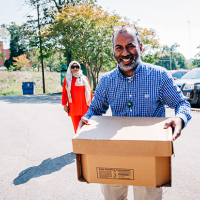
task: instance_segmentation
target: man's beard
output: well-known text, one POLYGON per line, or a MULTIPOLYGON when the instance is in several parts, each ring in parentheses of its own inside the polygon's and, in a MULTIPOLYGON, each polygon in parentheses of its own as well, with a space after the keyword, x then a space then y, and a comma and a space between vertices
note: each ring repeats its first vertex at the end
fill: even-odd
POLYGON ((135 59, 133 54, 126 56, 119 56, 118 58, 119 62, 117 62, 120 69, 125 72, 129 72, 133 71, 137 68, 140 61, 140 55, 138 54, 136 59, 135 59), (132 60, 130 64, 124 64, 122 63, 122 59, 130 59, 132 60))

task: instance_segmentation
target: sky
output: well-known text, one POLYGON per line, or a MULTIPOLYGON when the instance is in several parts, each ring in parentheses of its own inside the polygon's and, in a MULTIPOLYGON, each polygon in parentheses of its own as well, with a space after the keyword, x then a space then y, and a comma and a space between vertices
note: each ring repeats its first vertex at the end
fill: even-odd
MULTIPOLYGON (((97 0, 97 4, 101 6, 105 10, 111 13, 113 11, 121 16, 129 18, 131 22, 136 22, 138 27, 153 29, 155 30, 161 45, 166 45, 170 46, 177 43, 181 46, 177 48, 177 51, 183 54, 187 59, 194 58, 196 54, 200 51, 197 47, 200 46, 200 0, 150 0, 138 0, 140 1, 132 0, 97 0)), ((26 17, 28 14, 32 14, 36 16, 36 11, 31 8, 26 6, 22 6, 23 0, 0 0, 1 10, 0 20, 0 24, 9 24, 14 21, 18 25, 20 25, 26 21, 26 17)), ((5 48, 9 48, 9 41, 4 41, 5 45, 4 46, 5 48)))

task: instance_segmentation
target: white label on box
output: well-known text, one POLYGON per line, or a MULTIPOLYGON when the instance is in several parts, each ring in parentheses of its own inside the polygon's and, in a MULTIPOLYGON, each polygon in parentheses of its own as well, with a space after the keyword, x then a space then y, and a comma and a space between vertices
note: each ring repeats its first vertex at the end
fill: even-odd
POLYGON ((117 168, 108 168, 102 167, 98 167, 96 168, 97 172, 97 178, 104 179, 117 179, 130 180, 134 180, 134 171, 133 169, 117 168))

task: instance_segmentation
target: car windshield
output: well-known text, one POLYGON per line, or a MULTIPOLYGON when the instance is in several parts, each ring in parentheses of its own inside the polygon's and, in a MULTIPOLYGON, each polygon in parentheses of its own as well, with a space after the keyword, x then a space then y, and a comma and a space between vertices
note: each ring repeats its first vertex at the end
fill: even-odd
POLYGON ((181 79, 200 79, 200 70, 192 70, 190 71, 181 77, 181 79))

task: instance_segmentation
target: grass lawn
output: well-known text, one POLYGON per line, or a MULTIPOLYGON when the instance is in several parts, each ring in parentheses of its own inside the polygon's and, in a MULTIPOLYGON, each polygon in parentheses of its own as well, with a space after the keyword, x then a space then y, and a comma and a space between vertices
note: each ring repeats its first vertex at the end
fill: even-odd
MULTIPOLYGON (((43 94, 42 72, 38 72, 20 71, 15 71, 11 72, 5 71, 0 71, 0 96, 2 96, 23 95, 22 86, 22 82, 35 82, 35 94, 43 94)), ((45 90, 47 94, 62 92, 62 89, 60 81, 60 73, 58 72, 45 72, 45 90)))

